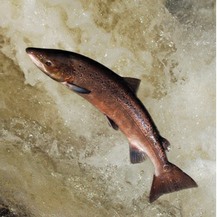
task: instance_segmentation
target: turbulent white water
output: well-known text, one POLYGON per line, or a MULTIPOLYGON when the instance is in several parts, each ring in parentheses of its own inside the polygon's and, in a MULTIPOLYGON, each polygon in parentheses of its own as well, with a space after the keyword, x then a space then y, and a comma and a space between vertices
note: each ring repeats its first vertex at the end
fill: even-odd
POLYGON ((129 216, 138 217, 142 216, 185 217, 208 217, 215 216, 215 3, 211 0, 206 1, 198 0, 165 1, 155 0, 151 1, 127 0, 102 1, 70 0, 21 0, 15 1, 1 0, 0 15, 0 154, 0 202, 19 216, 38 216, 129 216), (35 67, 25 52, 27 46, 56 48, 77 52, 95 59, 121 75, 141 78, 141 84, 138 95, 150 112, 162 135, 171 142, 171 150, 168 154, 170 161, 177 165, 195 179, 200 187, 165 195, 151 205, 148 200, 153 174, 153 166, 149 160, 141 164, 135 165, 130 164, 128 142, 122 134, 110 128, 102 114, 81 98, 49 78, 35 67))

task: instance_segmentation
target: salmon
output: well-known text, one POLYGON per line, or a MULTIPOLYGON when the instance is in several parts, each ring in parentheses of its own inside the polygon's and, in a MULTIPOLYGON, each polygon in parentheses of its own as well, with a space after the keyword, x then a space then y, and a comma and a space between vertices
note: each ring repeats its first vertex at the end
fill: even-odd
POLYGON ((130 160, 132 164, 143 162, 147 155, 155 167, 152 185, 149 197, 150 202, 154 201, 164 194, 190 188, 197 187, 196 182, 188 175, 175 165, 169 162, 166 153, 170 145, 167 139, 163 138, 160 134, 153 120, 145 107, 136 95, 140 82, 138 78, 124 77, 120 76, 101 64, 87 57, 77 53, 62 50, 35 48, 30 47, 26 49, 27 53, 39 69, 56 81, 59 82, 88 101, 107 117, 111 127, 122 132, 128 138, 129 144, 130 160))

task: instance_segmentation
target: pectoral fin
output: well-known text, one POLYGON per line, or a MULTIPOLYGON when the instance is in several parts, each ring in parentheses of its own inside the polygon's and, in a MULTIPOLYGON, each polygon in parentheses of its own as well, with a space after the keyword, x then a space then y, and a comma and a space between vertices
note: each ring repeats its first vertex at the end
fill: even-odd
POLYGON ((135 146, 131 144, 130 145, 130 160, 132 164, 139 163, 143 162, 144 161, 146 156, 145 152, 139 149, 135 146))
POLYGON ((128 85, 135 94, 137 93, 141 80, 136 78, 129 77, 125 77, 123 78, 128 85))
POLYGON ((74 84, 66 82, 63 82, 64 86, 65 85, 71 90, 77 93, 82 94, 88 94, 92 91, 90 91, 84 88, 74 84))
POLYGON ((111 119, 107 116, 106 116, 109 123, 109 124, 113 129, 118 130, 118 127, 116 123, 111 119))

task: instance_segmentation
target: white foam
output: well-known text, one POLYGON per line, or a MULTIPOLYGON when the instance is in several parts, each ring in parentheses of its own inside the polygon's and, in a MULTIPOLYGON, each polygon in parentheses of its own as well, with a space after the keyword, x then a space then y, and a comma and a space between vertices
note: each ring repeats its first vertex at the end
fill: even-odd
POLYGON ((1 58, 3 75, 10 76, 2 82, 2 100, 0 108, 3 112, 2 133, 0 153, 1 164, 0 169, 0 197, 24 208, 35 216, 85 216, 87 212, 89 216, 169 216, 214 216, 215 196, 215 92, 215 79, 214 23, 211 18, 213 9, 208 7, 208 3, 195 3, 199 9, 199 17, 192 17, 191 13, 194 8, 175 7, 167 8, 159 1, 136 1, 116 2, 88 1, 52 0, 40 1, 29 0, 15 3, 14 1, 2 1, 0 10, 1 42, 1 52, 12 60, 13 73, 20 69, 15 80, 5 65, 6 58, 1 58), (147 107, 161 132, 172 144, 169 159, 193 177, 199 183, 199 188, 166 195, 160 198, 158 202, 150 205, 147 199, 152 181, 153 167, 149 160, 142 164, 134 165, 129 164, 128 141, 119 133, 109 128, 105 118, 90 105, 81 98, 46 76, 35 67, 25 52, 27 46, 58 48, 79 52, 101 62, 123 76, 137 77, 142 80, 138 95, 147 107), (17 99, 13 98, 8 90, 8 83, 12 89, 20 89, 23 95, 13 92, 17 99), (25 83, 21 81, 21 71, 25 76, 25 83), (184 13, 189 22, 179 17, 184 13))

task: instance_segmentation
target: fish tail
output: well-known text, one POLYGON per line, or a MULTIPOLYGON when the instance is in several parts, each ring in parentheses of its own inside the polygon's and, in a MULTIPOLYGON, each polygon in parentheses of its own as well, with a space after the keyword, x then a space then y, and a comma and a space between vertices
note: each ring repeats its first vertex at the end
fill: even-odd
POLYGON ((197 185, 195 181, 189 176, 176 166, 168 162, 164 167, 162 171, 158 176, 154 175, 151 189, 150 193, 149 200, 151 203, 161 196, 161 195, 172 192, 177 191, 188 188, 197 187, 197 185))

